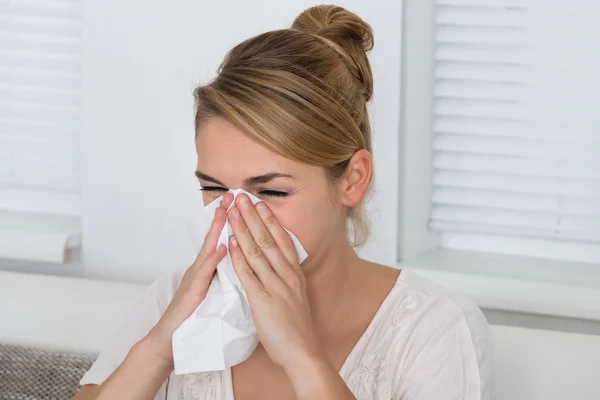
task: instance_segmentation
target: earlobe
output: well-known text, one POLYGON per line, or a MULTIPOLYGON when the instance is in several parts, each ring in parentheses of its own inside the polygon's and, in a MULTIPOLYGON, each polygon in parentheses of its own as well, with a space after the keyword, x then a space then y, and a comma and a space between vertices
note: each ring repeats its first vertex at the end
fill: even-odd
POLYGON ((345 174, 343 178, 344 180, 342 202, 346 207, 352 207, 360 203, 367 191, 371 180, 373 163, 371 154, 366 149, 361 149, 353 155, 349 163, 345 174))

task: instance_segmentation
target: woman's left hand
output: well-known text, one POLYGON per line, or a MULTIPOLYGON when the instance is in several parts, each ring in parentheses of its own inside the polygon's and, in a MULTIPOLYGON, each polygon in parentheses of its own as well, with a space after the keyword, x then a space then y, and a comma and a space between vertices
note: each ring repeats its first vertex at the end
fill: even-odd
POLYGON ((285 368, 309 358, 323 358, 324 352, 320 345, 313 325, 306 293, 306 282, 291 238, 279 223, 266 204, 262 202, 253 205, 248 196, 241 194, 235 200, 236 205, 229 210, 229 219, 235 235, 230 238, 230 252, 234 268, 246 291, 259 338, 273 362, 285 368))

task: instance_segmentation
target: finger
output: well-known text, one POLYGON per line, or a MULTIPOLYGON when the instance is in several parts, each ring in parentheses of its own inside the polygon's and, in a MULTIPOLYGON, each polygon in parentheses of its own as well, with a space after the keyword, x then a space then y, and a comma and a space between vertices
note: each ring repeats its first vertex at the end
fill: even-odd
POLYGON ((237 275, 247 294, 249 299, 253 298, 262 292, 264 292, 264 287, 251 266, 247 263, 243 253, 240 248, 239 244, 234 236, 231 236, 229 250, 231 256, 232 264, 237 275))
POLYGON ((196 276, 193 278, 203 280, 212 280, 217 266, 221 261, 227 253, 227 247, 223 244, 221 244, 213 251, 208 254, 200 264, 199 262, 199 268, 195 269, 196 276))
POLYGON ((206 236, 200 251, 196 258, 195 264, 199 263, 211 252, 215 249, 218 242, 219 236, 225 224, 227 217, 226 210, 222 207, 216 208, 214 217, 210 227, 209 231, 206 236))
MULTIPOLYGON (((255 242, 261 249, 263 253, 274 269, 281 264, 287 264, 287 258, 283 255, 271 233, 258 213, 257 210, 248 197, 244 195, 239 195, 236 202, 244 220, 255 242)), ((275 217, 271 218, 276 222, 275 217)))
POLYGON ((254 271, 265 288, 274 287, 280 280, 278 276, 275 272, 266 258, 260 246, 255 241, 250 232, 237 207, 233 206, 229 212, 229 220, 241 251, 245 258, 247 263, 254 271))
MULTIPOLYGON (((281 278, 285 282, 292 288, 301 288, 305 287, 305 278, 302 270, 299 264, 298 257, 291 237, 279 223, 266 204, 261 202, 256 204, 256 209, 267 230, 272 237, 278 250, 277 256, 279 259, 271 264, 273 268, 281 278)), ((269 252, 264 253, 269 254, 269 252)))
POLYGON ((293 279, 296 272, 292 266, 298 264, 297 258, 293 244, 290 238, 264 203, 259 202, 256 207, 251 203, 248 197, 237 196, 241 200, 236 200, 236 204, 240 204, 242 216, 248 227, 250 232, 256 243, 260 248, 273 269, 282 279, 286 280, 293 279), (286 248, 287 255, 284 253, 280 243, 286 248), (277 241, 271 231, 272 229, 277 235, 277 241), (266 217, 261 216, 258 211, 262 212, 266 217), (267 226, 266 219, 271 227, 267 226), (284 235, 287 236, 287 244, 284 235))
POLYGON ((222 207, 226 210, 228 210, 232 203, 233 203, 234 197, 232 193, 228 192, 224 194, 221 203, 221 207, 222 207))
POLYGON ((273 238, 277 246, 291 265, 299 265, 299 259, 293 241, 288 233, 279 222, 266 204, 262 202, 258 202, 255 207, 262 221, 273 238))

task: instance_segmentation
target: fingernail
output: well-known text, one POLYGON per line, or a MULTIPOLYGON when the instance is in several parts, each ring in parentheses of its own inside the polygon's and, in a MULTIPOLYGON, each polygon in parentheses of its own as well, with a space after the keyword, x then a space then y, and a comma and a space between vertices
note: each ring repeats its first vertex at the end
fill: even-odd
POLYGON ((231 212, 234 219, 239 220, 241 217, 239 210, 238 211, 237 207, 234 207, 231 212))
POLYGON ((232 246, 237 248, 238 247, 238 243, 236 238, 234 237, 236 236, 231 236, 230 238, 231 244, 232 246))
POLYGON ((269 210, 267 206, 262 202, 260 202, 256 204, 256 208, 258 212, 261 216, 266 217, 269 215, 269 210))
POLYGON ((247 195, 242 195, 240 200, 242 204, 242 205, 247 206, 251 204, 250 200, 247 195))

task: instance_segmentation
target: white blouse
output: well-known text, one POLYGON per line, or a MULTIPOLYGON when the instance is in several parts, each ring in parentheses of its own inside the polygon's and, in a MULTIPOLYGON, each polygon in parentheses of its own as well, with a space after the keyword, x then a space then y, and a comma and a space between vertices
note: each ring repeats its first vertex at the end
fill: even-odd
MULTIPOLYGON (((408 270, 403 270, 397 282, 348 356, 339 372, 347 385, 358 400, 377 399, 384 400, 495 400, 495 395, 492 368, 492 347, 489 327, 481 311, 470 301, 408 270)), ((134 344, 143 338, 159 319, 176 292, 183 274, 176 273, 157 280, 133 307, 91 368, 81 380, 81 384, 101 384, 116 370, 134 344)), ((154 400, 234 400, 231 370, 170 376, 158 393, 154 400)))

